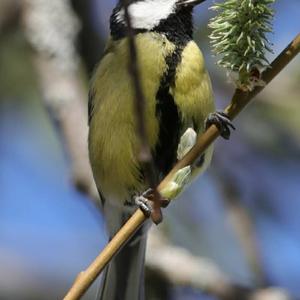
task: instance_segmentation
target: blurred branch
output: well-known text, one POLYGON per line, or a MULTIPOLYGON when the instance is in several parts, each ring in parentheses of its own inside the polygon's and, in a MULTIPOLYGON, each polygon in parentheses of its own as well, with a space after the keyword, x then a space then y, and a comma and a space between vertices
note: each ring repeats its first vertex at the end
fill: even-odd
MULTIPOLYGON (((67 300, 71 300, 79 299, 97 277, 103 269, 116 253, 126 242, 132 235, 143 223, 147 218, 142 211, 138 209, 107 245, 99 255, 85 271, 81 272, 81 276, 76 280, 64 299, 67 300)), ((173 177, 176 172, 184 167, 192 164, 207 148, 219 135, 219 131, 215 125, 211 125, 200 137, 199 135, 196 145, 183 157, 160 183, 158 186, 158 191, 164 188, 173 177)), ((300 51, 300 33, 282 52, 272 63, 270 68, 269 68, 262 73, 261 78, 267 85, 300 51)), ((258 93, 263 90, 265 86, 261 87, 256 86, 251 92, 248 92, 237 89, 234 94, 230 104, 225 110, 231 119, 235 118, 258 93)))
POLYGON ((250 216, 246 209, 243 205, 239 200, 239 196, 233 183, 229 180, 222 176, 222 184, 225 196, 226 195, 225 199, 226 211, 234 231, 242 248, 245 255, 247 261, 252 271, 255 275, 255 283, 259 286, 263 286, 265 281, 264 274, 262 267, 258 244, 256 239, 254 226, 250 216))
POLYGON ((23 19, 26 36, 34 50, 33 60, 35 64, 38 75, 43 100, 51 118, 62 134, 62 139, 65 144, 70 159, 74 183, 77 188, 93 197, 97 197, 97 191, 95 187, 89 163, 86 143, 88 134, 87 117, 87 106, 85 102, 87 92, 79 75, 79 58, 77 55, 74 44, 79 28, 79 24, 73 13, 71 8, 68 2, 57 0, 48 1, 46 0, 27 0, 24 5, 23 10, 23 19))
POLYGON ((152 227, 149 231, 148 241, 147 242, 146 261, 147 267, 164 276, 172 285, 187 286, 198 289, 207 293, 219 296, 223 299, 223 295, 227 295, 232 288, 226 277, 211 260, 205 258, 201 258, 193 255, 187 250, 183 248, 171 245, 162 230, 158 230, 156 227, 152 227))
POLYGON ((176 247, 170 244, 167 238, 163 235, 162 231, 152 227, 149 233, 146 255, 146 259, 147 267, 162 277, 172 285, 187 286, 198 289, 219 299, 224 300, 286 300, 290 299, 286 292, 282 289, 274 288, 254 289, 239 285, 233 284, 228 280, 228 276, 221 271, 211 260, 194 256, 185 249, 180 247, 176 247))
POLYGON ((217 171, 214 175, 218 178, 221 188, 225 205, 226 215, 227 216, 234 233, 242 250, 246 260, 254 276, 254 284, 257 286, 265 286, 266 280, 263 267, 262 266, 261 255, 259 245, 256 236, 256 231, 250 213, 240 199, 243 199, 235 179, 222 164, 224 163, 222 158, 215 156, 215 163, 218 167, 217 171))
POLYGON ((88 79, 92 76, 95 66, 99 61, 102 55, 103 50, 105 45, 104 37, 101 36, 98 31, 99 30, 98 26, 95 26, 93 17, 91 17, 91 6, 96 4, 94 0, 88 0, 84 1, 80 0, 69 0, 80 22, 81 26, 80 30, 77 37, 77 43, 78 53, 82 60, 87 71, 88 79))
POLYGON ((18 25, 20 18, 21 8, 21 4, 19 0, 1 0, 0 3, 0 33, 4 32, 17 25, 18 25))

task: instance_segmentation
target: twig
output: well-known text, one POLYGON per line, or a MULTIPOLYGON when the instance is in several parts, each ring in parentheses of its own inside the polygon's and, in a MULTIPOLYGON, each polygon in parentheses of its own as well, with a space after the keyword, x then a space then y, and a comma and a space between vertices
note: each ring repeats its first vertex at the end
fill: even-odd
MULTIPOLYGON (((292 42, 279 54, 277 58, 273 61, 268 69, 262 73, 261 78, 265 82, 265 86, 257 86, 253 91, 249 92, 245 92, 237 88, 233 96, 230 104, 225 110, 231 120, 235 118, 256 95, 263 90, 268 83, 277 76, 278 73, 299 53, 300 49, 300 34, 298 34, 292 42)), ((159 185, 158 189, 163 189, 176 172, 180 169, 190 164, 196 160, 198 156, 202 154, 207 148, 219 135, 218 128, 214 125, 212 125, 199 137, 196 144, 187 155, 185 155, 183 159, 179 161, 159 185)))
MULTIPOLYGON (((127 26, 127 33, 129 48, 129 53, 130 57, 128 61, 128 66, 132 81, 135 94, 134 101, 135 99, 135 113, 137 120, 137 132, 140 139, 141 145, 141 151, 139 159, 143 162, 148 162, 151 158, 151 154, 149 149, 146 131, 144 119, 145 113, 145 99, 140 80, 140 76, 138 68, 138 61, 136 45, 135 40, 134 31, 132 27, 131 21, 128 9, 129 1, 127 0, 123 0, 124 11, 125 19, 127 26)), ((155 183, 152 177, 153 182, 150 183, 154 186, 155 183)))
POLYGON ((137 132, 139 137, 140 143, 140 150, 138 158, 142 166, 142 168, 145 178, 145 180, 153 190, 153 211, 151 215, 152 220, 157 224, 162 221, 162 215, 159 203, 160 203, 160 196, 156 188, 158 182, 157 181, 155 173, 155 167, 148 142, 146 127, 144 122, 145 118, 145 99, 143 91, 141 84, 139 71, 138 68, 138 61, 137 50, 135 40, 135 36, 134 31, 132 27, 130 16, 128 10, 129 0, 123 0, 124 12, 125 19, 127 26, 127 34, 129 46, 129 50, 130 58, 128 61, 129 72, 131 76, 134 90, 135 94, 134 101, 135 99, 135 106, 134 104, 137 127, 137 132))
MULTIPOLYGON (((107 245, 104 249, 89 267, 83 272, 73 285, 63 300, 75 300, 80 298, 100 273, 106 265, 113 257, 116 253, 142 224, 147 218, 139 208, 127 222, 107 245)), ((159 190, 163 189, 177 171, 182 168, 193 163, 220 134, 216 126, 212 125, 199 137, 196 144, 187 154, 182 160, 180 160, 164 179, 160 183, 157 188, 159 190)), ((276 59, 272 62, 271 67, 262 73, 262 80, 267 84, 300 52, 300 34, 298 34, 294 40, 288 45, 276 59)), ((235 118, 244 108, 258 93, 264 89, 264 87, 257 87, 251 92, 244 92, 240 90, 236 90, 234 94, 230 105, 225 110, 231 119, 235 118)))

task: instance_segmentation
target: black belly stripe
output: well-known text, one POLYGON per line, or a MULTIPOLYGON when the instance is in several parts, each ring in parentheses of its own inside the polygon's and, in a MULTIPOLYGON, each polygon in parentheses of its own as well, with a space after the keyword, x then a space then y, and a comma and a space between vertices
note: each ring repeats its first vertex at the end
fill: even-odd
POLYGON ((180 45, 176 47, 173 53, 166 57, 167 70, 161 79, 160 86, 156 95, 156 115, 159 120, 159 135, 158 142, 153 155, 155 163, 160 175, 166 175, 176 161, 177 146, 180 138, 180 130, 182 125, 180 113, 176 105, 172 96, 169 91, 171 86, 175 85, 175 79, 176 69, 181 60, 181 55, 184 47, 180 45))

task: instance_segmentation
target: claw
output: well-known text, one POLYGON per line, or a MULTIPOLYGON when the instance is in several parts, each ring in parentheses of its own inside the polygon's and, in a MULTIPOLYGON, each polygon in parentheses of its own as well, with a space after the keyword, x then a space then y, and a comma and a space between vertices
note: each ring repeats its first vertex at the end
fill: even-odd
POLYGON ((166 198, 161 198, 159 194, 155 199, 154 191, 153 189, 149 189, 140 195, 134 197, 135 204, 142 210, 146 217, 150 217, 150 215, 152 220, 155 224, 159 224, 162 220, 162 216, 161 207, 165 208, 166 207, 167 207, 170 201, 166 198))
POLYGON ((150 217, 151 213, 152 213, 153 209, 151 202, 146 196, 148 190, 141 195, 135 196, 134 200, 136 205, 142 210, 145 215, 145 216, 150 217))
POLYGON ((218 112, 216 112, 209 114, 209 115, 205 122, 205 127, 207 128, 213 124, 216 125, 216 126, 220 132, 220 134, 223 138, 227 140, 230 138, 231 130, 235 130, 235 128, 231 121, 226 113, 217 111, 218 112))

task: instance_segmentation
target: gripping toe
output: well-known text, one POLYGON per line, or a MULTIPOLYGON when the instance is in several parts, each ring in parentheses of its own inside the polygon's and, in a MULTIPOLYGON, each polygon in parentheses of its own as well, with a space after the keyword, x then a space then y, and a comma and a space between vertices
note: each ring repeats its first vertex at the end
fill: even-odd
POLYGON ((235 128, 231 121, 226 113, 218 111, 210 114, 209 115, 207 119, 206 118, 205 127, 207 128, 213 124, 217 127, 222 137, 227 140, 230 138, 231 130, 231 129, 235 130, 235 128))

